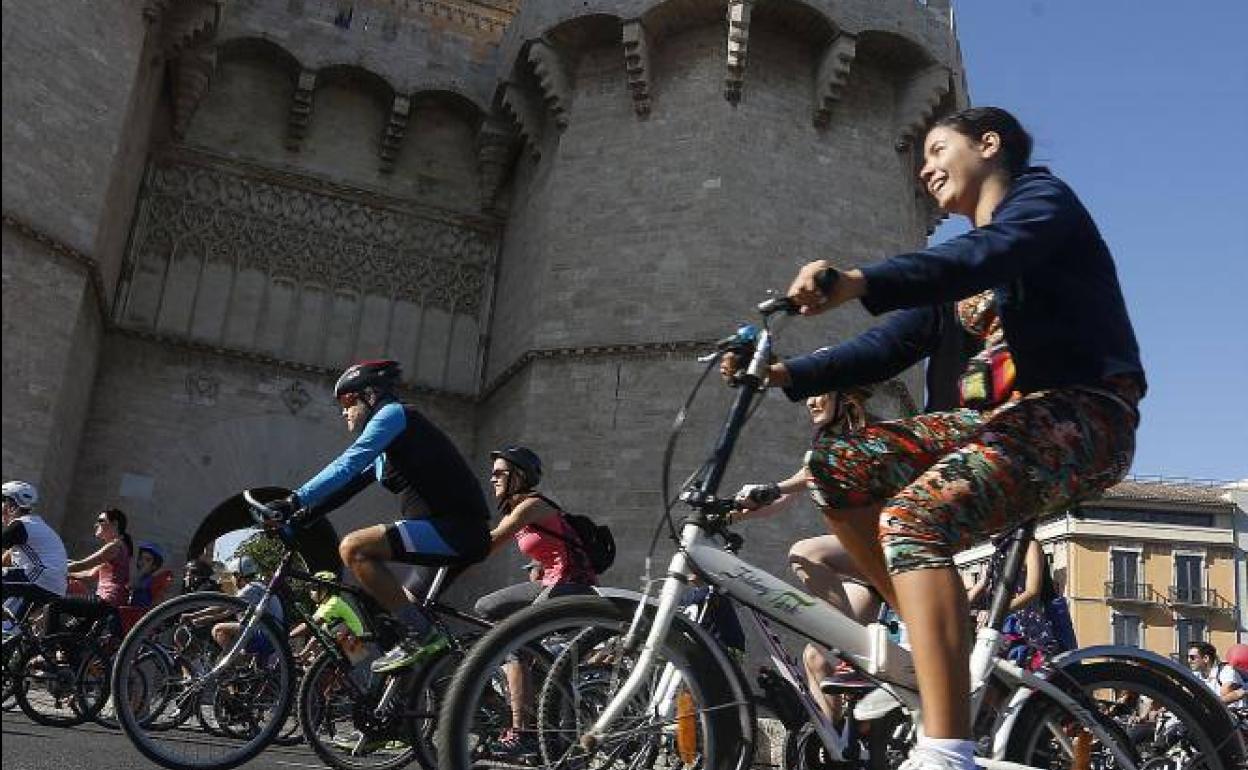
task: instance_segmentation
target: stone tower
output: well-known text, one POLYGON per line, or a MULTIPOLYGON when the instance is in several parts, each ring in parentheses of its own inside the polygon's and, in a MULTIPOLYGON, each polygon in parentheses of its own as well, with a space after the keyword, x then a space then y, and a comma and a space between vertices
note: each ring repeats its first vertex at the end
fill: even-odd
MULTIPOLYGON (((230 0, 152 0, 65 8, 4 0, 4 476, 38 481, 72 549, 86 547, 88 514, 108 503, 130 510, 135 534, 181 549, 205 510, 243 486, 299 483, 347 441, 327 392, 337 369, 354 358, 384 354, 404 361, 412 397, 485 467, 486 452, 500 443, 527 442, 544 457, 550 492, 569 507, 611 521, 623 551, 613 582, 630 585, 660 506, 659 464, 671 419, 699 371, 694 355, 733 329, 767 288, 782 287, 799 264, 824 255, 855 264, 921 245, 936 218, 916 185, 916 140, 933 118, 965 103, 964 75, 948 2, 904 0, 230 0)), ((808 433, 801 410, 773 396, 755 416, 728 482, 776 478, 795 469, 808 433)), ((700 461, 730 394, 711 384, 687 430, 673 474, 681 479, 700 461)), ((869 321, 853 310, 788 326, 782 350, 797 353, 855 332, 869 321)), ((787 543, 820 529, 808 513, 750 538, 754 558, 777 569, 787 543)), ((394 503, 371 491, 334 519, 339 530, 388 517, 394 503)), ((876 405, 882 411, 898 410, 918 381, 907 374, 876 405)), ((513 582, 514 573, 496 564, 480 573, 484 583, 513 582)))

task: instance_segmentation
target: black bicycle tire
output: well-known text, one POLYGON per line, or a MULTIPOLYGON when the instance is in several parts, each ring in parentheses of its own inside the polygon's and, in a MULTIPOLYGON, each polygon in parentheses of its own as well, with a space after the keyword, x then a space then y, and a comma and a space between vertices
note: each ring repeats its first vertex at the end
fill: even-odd
POLYGON ((334 651, 326 650, 309 666, 302 679, 296 705, 300 727, 306 742, 326 765, 341 770, 390 770, 407 765, 416 757, 415 749, 403 752, 392 759, 382 763, 353 763, 344 761, 340 754, 323 745, 317 725, 313 723, 310 705, 323 670, 333 666, 342 666, 341 659, 334 651))
MULTIPOLYGON (((139 752, 147 759, 170 770, 230 770, 251 760, 271 744, 272 740, 284 723, 294 698, 293 685, 294 661, 284 632, 270 618, 262 617, 260 622, 266 625, 270 636, 277 641, 274 652, 279 657, 281 665, 288 673, 287 684, 280 693, 274 719, 240 751, 224 760, 190 763, 172 758, 154 749, 143 736, 141 727, 128 707, 115 709, 122 731, 139 752)), ((122 678, 117 671, 134 655, 134 648, 145 640, 144 632, 161 622, 170 614, 181 614, 183 606, 202 606, 206 601, 233 605, 237 611, 245 611, 249 605, 244 600, 214 592, 196 592, 175 597, 153 608, 138 621, 127 635, 117 653, 110 690, 115 702, 124 702, 119 696, 122 678)))
MULTIPOLYGON (((495 627, 473 646, 453 680, 440 716, 435 742, 440 770, 469 770, 471 762, 457 729, 471 724, 475 705, 475 692, 482 684, 486 675, 500 664, 507 651, 507 643, 525 634, 579 617, 589 617, 625 631, 632 619, 632 613, 609 599, 593 596, 575 596, 548 600, 523 609, 495 627)), ((726 677, 709 663, 714 658, 694 640, 679 633, 671 633, 666 643, 690 669, 700 688, 705 680, 704 703, 731 702, 733 698, 726 677)), ((744 743, 739 726, 734 724, 732 708, 707 711, 710 738, 706 745, 714 748, 702 765, 702 770, 727 770, 735 765, 744 743)))
POLYGON ((36 647, 26 646, 22 670, 23 685, 15 693, 18 705, 25 715, 37 724, 52 727, 74 727, 90 721, 94 715, 89 708, 83 709, 80 695, 81 669, 87 655, 99 652, 97 646, 90 644, 84 644, 80 635, 68 631, 49 635, 39 640, 36 647), (74 716, 64 718, 51 716, 41 712, 30 703, 30 684, 25 672, 32 659, 30 653, 35 650, 44 655, 55 650, 58 643, 65 643, 76 657, 73 664, 74 674, 73 691, 69 707, 74 716))
MULTIPOLYGON (((1215 748, 1213 758, 1204 757, 1203 770, 1238 770, 1245 759, 1234 736, 1208 735, 1208 728, 1216 724, 1218 715, 1210 712, 1200 700, 1175 689, 1171 680, 1143 665, 1114 660, 1091 661, 1064 670, 1065 673, 1084 690, 1096 687, 1112 687, 1120 683, 1142 694, 1150 691, 1166 694, 1173 702, 1166 708, 1177 709, 1186 717, 1184 725, 1199 732, 1206 749, 1215 748)), ((1059 705, 1045 697, 1031 697, 1019 713, 1005 751, 1006 760, 1030 764, 1030 751, 1037 739, 1032 733, 1043 728, 1043 716, 1048 712, 1062 710, 1059 705)))

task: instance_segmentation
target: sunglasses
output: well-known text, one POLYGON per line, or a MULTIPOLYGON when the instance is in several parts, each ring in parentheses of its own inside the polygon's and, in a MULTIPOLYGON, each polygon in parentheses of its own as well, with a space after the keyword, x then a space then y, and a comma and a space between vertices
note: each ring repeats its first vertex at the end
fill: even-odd
POLYGON ((348 392, 337 397, 337 400, 341 407, 345 409, 353 406, 360 401, 360 394, 356 392, 348 392))

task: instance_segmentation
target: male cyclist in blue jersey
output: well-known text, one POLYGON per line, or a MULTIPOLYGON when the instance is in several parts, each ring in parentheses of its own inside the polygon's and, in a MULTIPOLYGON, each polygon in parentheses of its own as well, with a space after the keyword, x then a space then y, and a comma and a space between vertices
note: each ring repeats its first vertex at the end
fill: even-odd
POLYGON ((339 377, 334 392, 349 430, 360 435, 350 447, 286 499, 269 504, 270 509, 284 521, 293 512, 306 508, 308 519, 320 518, 339 507, 376 480, 401 499, 400 519, 388 525, 379 524, 351 532, 340 542, 340 556, 362 586, 410 630, 406 638, 371 665, 374 672, 383 673, 407 667, 447 647, 448 639, 433 631, 429 618, 412 602, 384 562, 391 561, 432 566, 472 564, 487 557, 490 541, 489 518, 491 513, 475 474, 449 438, 413 406, 399 401, 394 391, 400 377, 400 364, 389 359, 355 363, 339 377))

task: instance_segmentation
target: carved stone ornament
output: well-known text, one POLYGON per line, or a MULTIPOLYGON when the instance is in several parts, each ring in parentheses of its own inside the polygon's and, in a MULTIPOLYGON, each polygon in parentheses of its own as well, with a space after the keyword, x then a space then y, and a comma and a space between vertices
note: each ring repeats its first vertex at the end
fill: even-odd
POLYGON ((216 50, 209 46, 204 46, 183 51, 179 57, 171 63, 173 90, 173 121, 172 130, 175 137, 180 140, 184 138, 192 118, 199 105, 207 94, 216 63, 216 50))
POLYGON ((745 74, 747 60, 749 31, 753 0, 729 0, 727 4, 727 21, 728 25, 725 88, 724 95, 727 100, 735 104, 740 100, 745 74))
POLYGON ((224 264, 237 271, 256 270, 273 278, 316 283, 329 289, 359 290, 362 276, 369 276, 366 291, 477 318, 482 309, 488 273, 492 268, 496 234, 482 227, 472 227, 334 193, 292 186, 250 167, 237 167, 225 161, 205 164, 167 159, 153 163, 145 184, 128 257, 128 270, 141 262, 164 272, 174 254, 186 252, 188 243, 208 263, 224 264))
POLYGON ((528 58, 542 90, 547 109, 557 129, 562 130, 568 125, 567 111, 570 100, 570 83, 563 60, 562 54, 552 46, 541 40, 535 40, 530 43, 528 58))
POLYGON ((516 125, 521 138, 529 149, 532 158, 536 160, 540 158, 541 130, 542 122, 532 96, 525 88, 513 82, 503 84, 501 103, 516 125))
POLYGON ((290 386, 284 389, 281 393, 280 397, 283 403, 292 415, 298 414, 311 400, 311 396, 301 381, 296 380, 292 382, 290 386))
POLYGON ((402 146, 408 123, 411 107, 410 97, 396 94, 383 133, 379 152, 381 159, 381 172, 386 173, 392 172, 398 155, 402 146))
POLYGON ((159 29, 161 53, 168 62, 176 59, 182 51, 204 45, 214 38, 221 24, 223 0, 145 0, 142 12, 146 21, 159 29))
POLYGON ((833 106, 842 97, 856 52, 856 37, 842 33, 829 44, 822 57, 816 74, 815 85, 815 96, 814 123, 818 128, 826 127, 830 121, 833 106))
POLYGON ((940 65, 935 65, 917 73, 905 86, 898 101, 896 111, 896 123, 898 130, 896 145, 898 151, 903 151, 911 147, 916 139, 922 136, 925 130, 930 123, 941 101, 951 89, 951 74, 948 68, 940 65))
POLYGON ((313 101, 317 77, 317 72, 305 69, 300 72, 292 98, 288 121, 285 145, 287 150, 294 152, 300 151, 304 137, 309 125, 313 108, 313 101))
POLYGON ((480 182, 481 206, 483 212, 496 213, 498 209, 497 198, 514 155, 517 142, 515 135, 504 121, 492 117, 482 123, 477 140, 477 153, 480 182))
POLYGON ((649 114, 651 106, 651 90, 650 85, 651 73, 649 36, 640 21, 625 22, 622 28, 622 42, 625 58, 625 68, 628 86, 632 96, 635 113, 643 117, 649 114))

